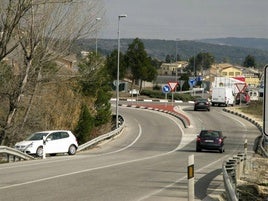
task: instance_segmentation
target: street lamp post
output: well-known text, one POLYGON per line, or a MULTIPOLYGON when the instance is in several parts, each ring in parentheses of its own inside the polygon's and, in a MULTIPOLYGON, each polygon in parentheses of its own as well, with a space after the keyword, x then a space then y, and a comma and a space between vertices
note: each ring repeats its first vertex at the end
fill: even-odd
POLYGON ((118 117, 119 111, 118 113, 119 97, 119 72, 120 60, 119 56, 120 58, 120 19, 123 18, 127 17, 126 13, 118 16, 118 54, 117 69, 117 73, 116 90, 116 128, 118 128, 118 117))
MULTIPOLYGON (((97 57, 98 47, 98 29, 97 31, 98 27, 96 27, 96 48, 95 53, 96 51, 96 55, 97 57)), ((96 25, 97 23, 97 22, 101 20, 101 18, 96 18, 96 25)))

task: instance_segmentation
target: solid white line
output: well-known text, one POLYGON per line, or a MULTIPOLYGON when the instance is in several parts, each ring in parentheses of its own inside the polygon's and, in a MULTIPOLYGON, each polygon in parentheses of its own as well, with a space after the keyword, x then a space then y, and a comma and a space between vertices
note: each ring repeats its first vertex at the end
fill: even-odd
MULTIPOLYGON (((156 155, 138 159, 112 164, 99 167, 91 168, 79 171, 63 174, 58 175, 44 178, 30 181, 16 184, 0 187, 0 190, 16 187, 25 185, 32 184, 40 182, 46 181, 54 179, 83 173, 92 171, 97 170, 113 167, 121 165, 128 164, 140 161, 151 159, 159 157, 170 154, 175 152, 179 149, 181 149, 180 144, 178 144, 178 145, 175 149, 168 152, 163 153, 156 155)), ((135 140, 132 143, 125 147, 119 150, 113 152, 105 153, 108 154, 118 152, 126 149, 132 146, 140 137, 142 133, 142 130, 140 124, 139 125, 139 133, 135 140)), ((164 113, 159 113, 166 116, 176 123, 180 129, 182 133, 182 138, 183 138, 184 134, 184 133, 181 127, 177 121, 176 121, 168 115, 164 113)), ((179 180, 175 182, 175 183, 185 178, 186 177, 184 177, 179 180)), ((155 111, 150 111, 153 112, 157 112, 155 111)), ((181 143, 184 140, 182 139, 181 143)), ((170 186, 172 185, 167 185, 170 186)))
MULTIPOLYGON (((142 197, 136 201, 142 201, 151 197, 157 194, 158 194, 164 190, 169 188, 176 184, 177 183, 181 182, 181 181, 186 179, 187 177, 187 175, 183 177, 164 187, 149 194, 143 197, 142 197)), ((196 171, 198 174, 198 172, 202 172, 205 169, 211 166, 212 166, 220 161, 221 161, 225 158, 227 158, 227 156, 230 157, 227 155, 225 156, 224 156, 217 160, 201 168, 196 171)))
MULTIPOLYGON (((155 158, 170 154, 171 153, 176 152, 179 146, 174 149, 174 150, 156 155, 143 158, 136 159, 134 160, 126 161, 118 163, 107 165, 99 167, 86 169, 85 170, 77 171, 69 173, 58 175, 30 181, 16 184, 0 187, 0 190, 16 187, 26 185, 50 180, 67 176, 69 176, 82 173, 108 168, 117 166, 131 163, 141 161, 155 158)), ((130 144, 122 149, 113 152, 105 153, 108 154, 113 153, 124 150, 132 146, 140 137, 142 133, 142 130, 140 124, 139 125, 139 133, 135 140, 130 144)), ((163 114, 170 118, 180 127, 179 124, 168 115, 167 114, 163 114)), ((153 112, 157 112, 155 111, 150 111, 153 112)))

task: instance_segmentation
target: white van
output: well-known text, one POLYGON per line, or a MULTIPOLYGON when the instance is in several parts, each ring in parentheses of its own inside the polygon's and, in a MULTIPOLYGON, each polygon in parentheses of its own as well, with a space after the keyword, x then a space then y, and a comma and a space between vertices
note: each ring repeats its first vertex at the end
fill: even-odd
POLYGON ((212 106, 216 105, 220 106, 222 105, 227 106, 231 105, 232 106, 234 105, 235 101, 234 93, 232 88, 224 87, 214 87, 212 90, 212 95, 211 104, 212 106))

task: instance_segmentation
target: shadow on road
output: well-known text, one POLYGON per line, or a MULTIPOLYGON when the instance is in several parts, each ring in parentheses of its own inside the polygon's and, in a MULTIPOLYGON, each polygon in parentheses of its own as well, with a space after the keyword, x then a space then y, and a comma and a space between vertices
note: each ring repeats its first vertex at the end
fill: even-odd
POLYGON ((218 186, 212 186, 214 187, 209 186, 212 180, 216 177, 222 173, 222 169, 217 169, 205 175, 201 178, 195 183, 195 197, 202 200, 203 199, 207 196, 207 189, 210 188, 217 189, 218 186))

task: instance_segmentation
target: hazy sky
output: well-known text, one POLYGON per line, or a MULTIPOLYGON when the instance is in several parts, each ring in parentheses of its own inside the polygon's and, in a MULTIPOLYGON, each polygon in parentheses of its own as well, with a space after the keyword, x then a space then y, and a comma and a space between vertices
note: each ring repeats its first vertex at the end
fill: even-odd
POLYGON ((123 14, 127 14, 127 18, 120 19, 120 32, 121 38, 137 38, 144 39, 189 40, 205 38, 230 37, 245 37, 268 38, 268 0, 103 0, 106 12, 102 27, 99 34, 99 38, 117 38, 118 15, 123 14))

